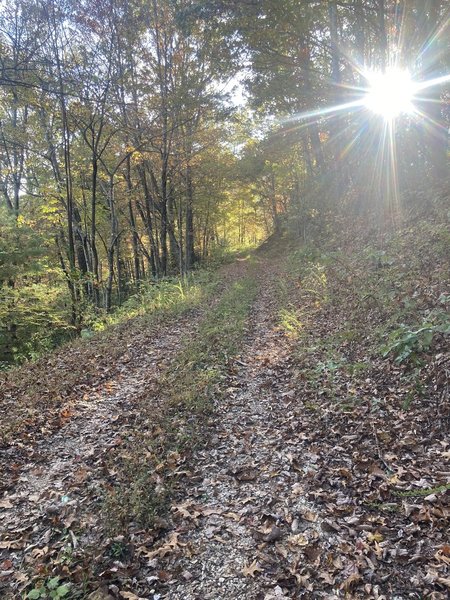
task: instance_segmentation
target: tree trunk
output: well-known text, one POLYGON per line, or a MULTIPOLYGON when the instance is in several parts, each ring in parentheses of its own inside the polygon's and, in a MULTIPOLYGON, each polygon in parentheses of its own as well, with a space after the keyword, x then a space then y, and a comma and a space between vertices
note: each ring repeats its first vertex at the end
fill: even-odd
MULTIPOLYGON (((427 117, 425 130, 427 142, 431 176, 434 182, 445 179, 448 175, 448 161, 447 157, 448 131, 443 114, 443 101, 441 97, 442 87, 438 85, 422 91, 421 96, 424 100, 421 104, 421 108, 427 117)), ((442 42, 443 36, 436 35, 440 24, 441 18, 440 14, 441 4, 439 0, 427 0, 424 4, 427 37, 422 55, 422 66, 421 75, 424 80, 429 80, 437 78, 445 74, 445 70, 442 59, 445 54, 442 42)))
POLYGON ((131 228, 132 240, 134 275, 135 283, 139 282, 141 278, 139 255, 139 242, 134 213, 132 199, 132 190, 131 167, 131 160, 128 156, 126 164, 126 174, 128 198, 128 207, 129 219, 131 228))
MULTIPOLYGON (((339 36, 338 31, 338 21, 337 4, 335 0, 330 0, 329 5, 330 34, 331 46, 331 77, 333 86, 331 96, 331 102, 339 106, 342 102, 342 96, 340 88, 341 81, 340 66, 339 36)), ((330 125, 331 141, 331 147, 333 158, 333 165, 335 192, 335 199, 339 200, 343 192, 343 166, 341 158, 342 154, 341 148, 346 146, 343 137, 343 133, 344 129, 341 117, 337 113, 333 118, 330 125)))
POLYGON ((93 155, 92 162, 92 175, 91 208, 91 230, 90 237, 91 259, 91 264, 94 281, 93 282, 93 294, 94 302, 96 307, 100 307, 100 296, 99 266, 99 262, 96 241, 96 218, 97 196, 97 186, 98 164, 97 156, 93 155))
POLYGON ((382 71, 385 71, 387 63, 388 54, 387 38, 385 22, 385 0, 378 0, 378 7, 377 14, 378 18, 379 38, 380 66, 382 71))
POLYGON ((109 180, 108 197, 108 201, 110 213, 110 239, 107 251, 108 271, 108 276, 106 288, 105 303, 105 309, 109 312, 112 307, 112 295, 114 275, 114 267, 115 257, 117 254, 117 267, 120 268, 119 263, 119 254, 117 250, 119 237, 117 220, 115 208, 114 189, 114 174, 110 174, 109 180))
POLYGON ((188 164, 186 170, 186 203, 185 226, 185 272, 189 271, 192 267, 195 261, 194 242, 194 231, 193 208, 193 187, 191 167, 188 160, 188 164))

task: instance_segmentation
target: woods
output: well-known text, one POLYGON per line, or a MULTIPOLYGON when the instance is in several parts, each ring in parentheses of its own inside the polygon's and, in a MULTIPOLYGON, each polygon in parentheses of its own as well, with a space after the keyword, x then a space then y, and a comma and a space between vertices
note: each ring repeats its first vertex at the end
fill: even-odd
MULTIPOLYGON (((218 30, 183 16, 190 3, 156 2, 103 2, 93 3, 37 2, 4 3, 1 13, 2 66, 1 169, 3 241, 2 268, 2 360, 10 361, 39 348, 24 348, 19 336, 41 336, 41 320, 48 321, 47 334, 58 336, 80 331, 96 309, 110 310, 138 290, 139 283, 189 271, 197 260, 208 255, 216 244, 223 243, 235 213, 240 213, 239 201, 231 185, 231 172, 237 159, 232 153, 225 121, 230 110, 223 104, 220 87, 233 70, 233 52, 220 39, 218 30), (18 299, 28 296, 27 307, 18 299)), ((54 340, 41 340, 44 348, 54 340)))
POLYGON ((287 600, 291 599, 446 600, 450 587, 450 443, 450 240, 449 181, 450 8, 446 0, 0 0, 0 481, 0 596, 5 599, 132 600, 287 600))

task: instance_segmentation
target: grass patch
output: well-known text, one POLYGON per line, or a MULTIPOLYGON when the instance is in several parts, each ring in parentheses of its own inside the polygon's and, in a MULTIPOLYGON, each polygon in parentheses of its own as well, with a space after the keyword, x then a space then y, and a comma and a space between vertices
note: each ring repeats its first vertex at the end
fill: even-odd
POLYGON ((303 323, 300 321, 298 312, 292 308, 282 308, 279 312, 279 323, 282 330, 289 336, 293 338, 298 338, 302 331, 303 327, 303 323))
POLYGON ((171 388, 170 401, 177 406, 182 406, 196 412, 202 412, 204 408, 208 407, 211 394, 211 386, 219 382, 225 372, 230 360, 238 351, 238 347, 245 329, 249 310, 256 296, 257 286, 256 282, 253 278, 249 277, 235 283, 215 308, 211 310, 206 319, 200 327, 196 339, 186 342, 184 348, 176 360, 172 372, 168 374, 167 383, 171 388))
POLYGON ((124 454, 119 458, 120 464, 113 467, 116 472, 116 485, 107 493, 103 509, 104 518, 108 529, 113 532, 123 531, 129 522, 133 521, 144 527, 154 526, 167 509, 175 488, 179 468, 193 450, 205 441, 205 421, 213 410, 213 398, 218 392, 218 385, 225 378, 232 359, 237 353, 245 330, 249 313, 257 292, 257 285, 254 278, 249 277, 236 282, 226 292, 218 304, 210 309, 193 339, 186 339, 182 349, 161 382, 160 388, 163 399, 160 414, 155 415, 151 401, 146 408, 139 434, 133 436, 124 454))
POLYGON ((392 490, 392 495, 399 497, 424 497, 428 496, 432 494, 444 493, 448 490, 450 490, 450 483, 444 484, 439 486, 416 490, 410 490, 404 491, 396 490, 392 490))
POLYGON ((102 311, 86 319, 86 326, 81 333, 82 337, 91 338, 95 333, 138 317, 151 319, 158 315, 177 315, 192 307, 197 305, 214 291, 218 283, 216 272, 212 270, 196 270, 183 277, 169 278, 152 282, 145 282, 141 284, 139 291, 126 300, 123 304, 111 313, 102 311))

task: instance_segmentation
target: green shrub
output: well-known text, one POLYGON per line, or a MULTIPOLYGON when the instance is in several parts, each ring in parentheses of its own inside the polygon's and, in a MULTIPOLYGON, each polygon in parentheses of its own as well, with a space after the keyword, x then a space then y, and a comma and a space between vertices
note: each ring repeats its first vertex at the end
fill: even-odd
POLYGON ((447 313, 440 311, 430 313, 428 320, 423 322, 419 327, 413 328, 407 325, 403 324, 392 332, 389 337, 388 342, 383 348, 383 358, 393 354, 395 362, 400 363, 410 360, 417 362, 419 354, 429 350, 436 334, 442 334, 446 335, 450 334, 450 318, 447 313))

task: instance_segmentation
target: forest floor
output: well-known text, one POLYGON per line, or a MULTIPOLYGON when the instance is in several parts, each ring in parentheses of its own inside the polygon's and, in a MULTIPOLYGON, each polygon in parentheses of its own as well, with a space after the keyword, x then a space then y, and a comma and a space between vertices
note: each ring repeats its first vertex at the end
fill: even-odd
POLYGON ((87 343, 64 349, 36 367, 40 384, 31 388, 24 367, 2 377, 3 409, 16 417, 2 435, 3 496, 0 500, 0 596, 6 598, 64 597, 97 600, 220 599, 269 600, 293 598, 446 599, 450 589, 450 456, 448 314, 450 300, 448 214, 428 208, 427 221, 407 221, 391 233, 371 232, 336 239, 329 235, 325 251, 275 239, 252 256, 221 269, 222 283, 208 300, 146 328, 132 324, 113 333, 101 347, 87 343), (74 377, 87 361, 97 361, 88 378, 74 377), (59 376, 73 382, 63 394, 59 376))

